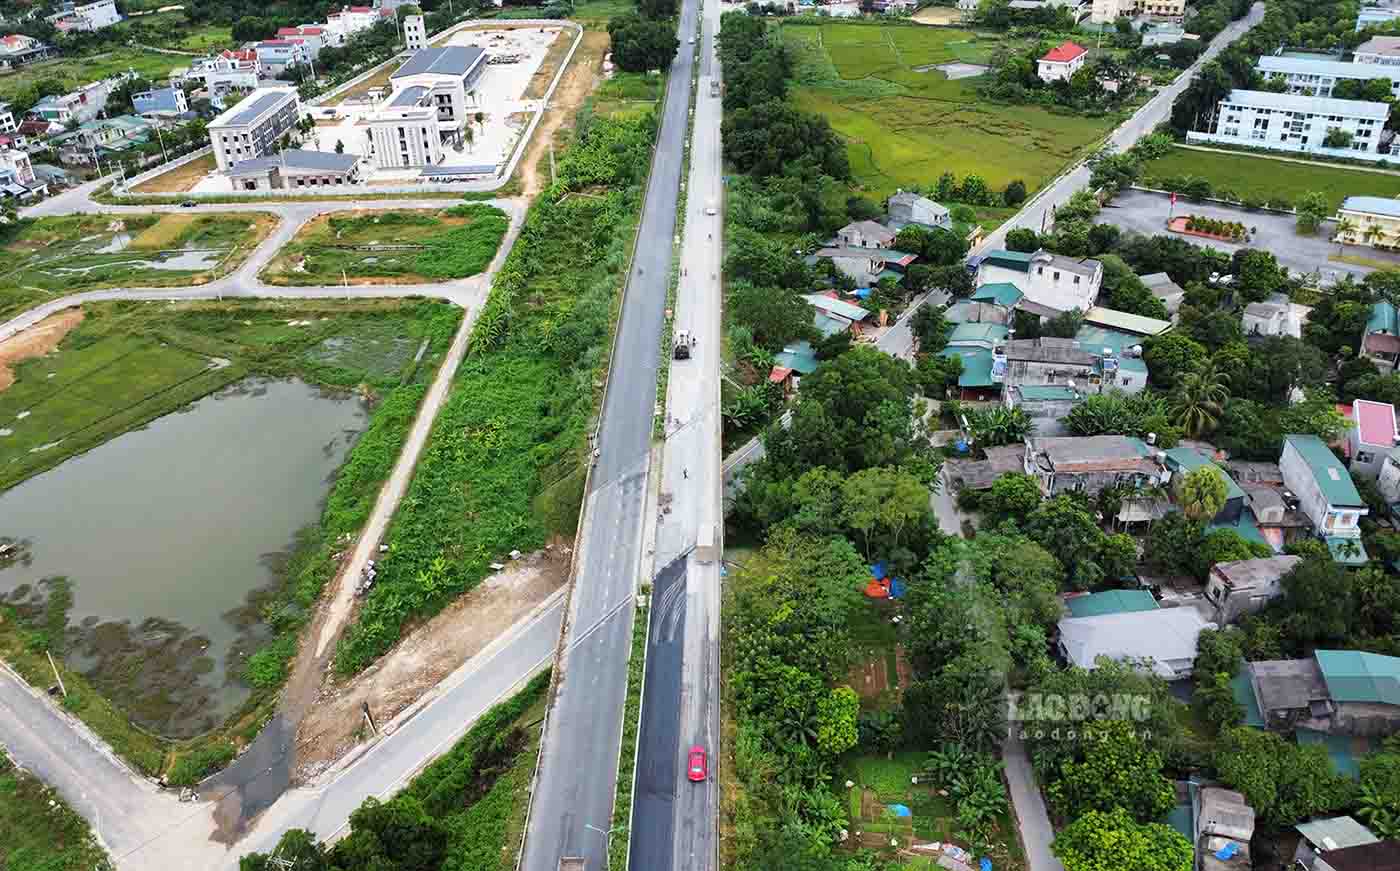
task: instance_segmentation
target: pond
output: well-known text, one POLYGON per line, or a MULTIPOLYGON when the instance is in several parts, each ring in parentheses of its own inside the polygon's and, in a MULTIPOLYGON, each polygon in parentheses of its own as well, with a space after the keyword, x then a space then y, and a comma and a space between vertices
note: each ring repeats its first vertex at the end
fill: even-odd
POLYGON ((244 658, 257 646, 257 595, 274 580, 274 567, 293 544, 297 531, 316 521, 333 476, 369 418, 359 399, 325 392, 302 382, 250 379, 114 439, 0 495, 0 537, 18 541, 23 557, 0 569, 0 593, 15 602, 31 602, 54 587, 43 579, 65 577, 73 594, 64 654, 139 724, 174 737, 210 729, 236 710, 250 692, 238 681, 244 658))

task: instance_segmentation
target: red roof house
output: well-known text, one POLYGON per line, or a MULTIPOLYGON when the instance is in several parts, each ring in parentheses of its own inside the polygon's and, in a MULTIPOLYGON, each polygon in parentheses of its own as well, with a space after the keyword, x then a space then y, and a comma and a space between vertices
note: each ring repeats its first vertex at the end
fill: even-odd
POLYGON ((1085 54, 1087 50, 1070 40, 1056 47, 1046 54, 1041 60, 1047 61, 1067 63, 1085 54))
POLYGON ((1066 41, 1051 50, 1038 61, 1038 76, 1044 81, 1068 80, 1087 61, 1087 49, 1071 41, 1066 41))

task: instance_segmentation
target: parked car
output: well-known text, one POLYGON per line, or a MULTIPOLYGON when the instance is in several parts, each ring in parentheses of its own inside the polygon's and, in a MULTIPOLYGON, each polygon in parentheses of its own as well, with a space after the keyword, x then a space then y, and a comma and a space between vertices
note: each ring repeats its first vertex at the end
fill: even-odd
POLYGON ((688 755, 688 779, 693 782, 704 782, 707 777, 707 759, 705 749, 697 745, 691 748, 688 755))

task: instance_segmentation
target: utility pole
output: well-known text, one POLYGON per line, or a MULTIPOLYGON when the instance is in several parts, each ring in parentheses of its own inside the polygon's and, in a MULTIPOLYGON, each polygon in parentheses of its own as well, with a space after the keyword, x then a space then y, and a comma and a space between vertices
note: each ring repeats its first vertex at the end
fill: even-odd
POLYGON ((362 710, 363 716, 371 731, 372 735, 378 738, 379 732, 372 716, 367 702, 362 701, 362 710))
POLYGON ((556 169, 554 149, 551 141, 548 147, 549 151, 551 178, 551 183, 552 185, 557 181, 556 176, 556 169))
POLYGON ((168 162, 168 154, 163 143, 163 136, 159 124, 154 124, 153 126, 157 133, 158 139, 162 152, 163 162, 168 162))
POLYGON ((67 698, 66 688, 50 652, 46 650, 46 655, 60 689, 64 698, 67 698))

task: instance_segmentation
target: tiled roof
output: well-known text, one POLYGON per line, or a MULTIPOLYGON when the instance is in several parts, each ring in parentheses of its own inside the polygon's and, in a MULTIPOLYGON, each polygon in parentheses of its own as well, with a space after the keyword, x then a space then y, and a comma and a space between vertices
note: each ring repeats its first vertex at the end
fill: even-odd
POLYGON ((1070 62, 1086 53, 1086 49, 1071 41, 1067 41, 1049 51, 1041 60, 1046 61, 1062 63, 1070 62))

